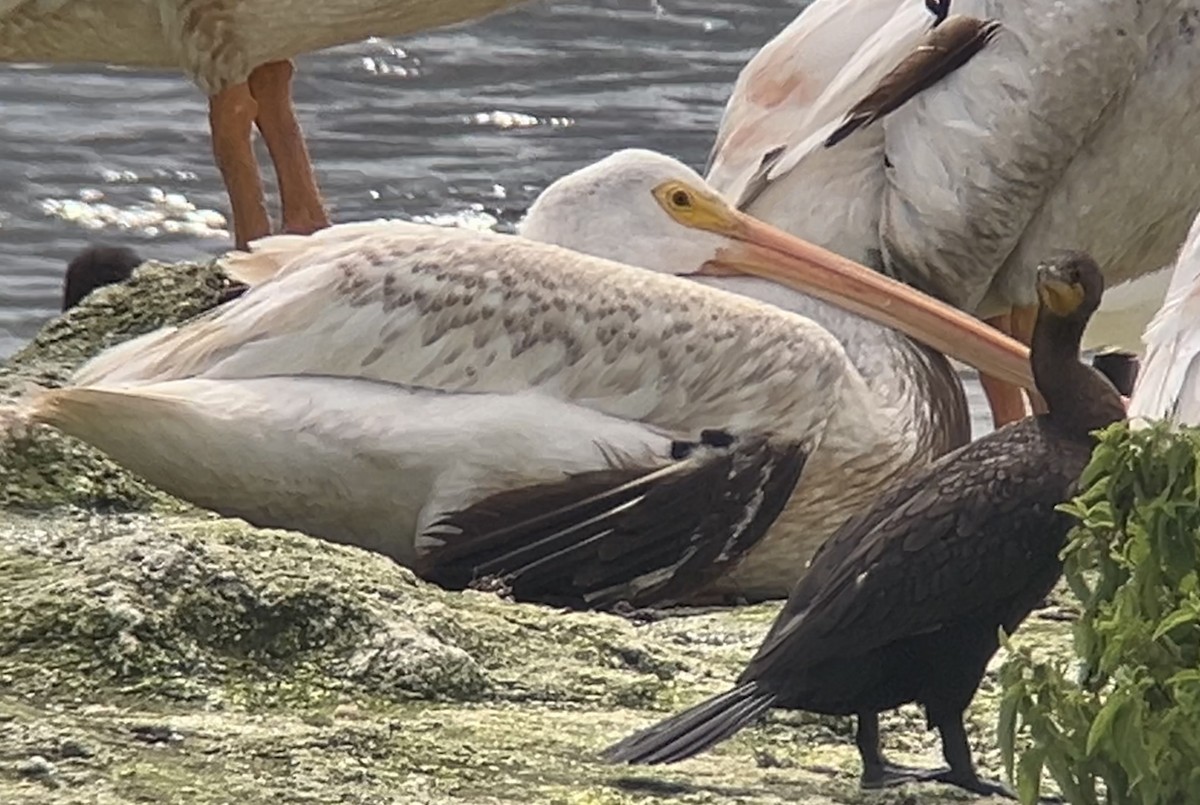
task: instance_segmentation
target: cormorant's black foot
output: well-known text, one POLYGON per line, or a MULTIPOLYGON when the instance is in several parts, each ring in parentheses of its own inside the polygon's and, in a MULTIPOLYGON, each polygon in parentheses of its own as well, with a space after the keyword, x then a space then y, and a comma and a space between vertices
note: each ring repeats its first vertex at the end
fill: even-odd
POLYGON ((949 772, 949 767, 933 769, 906 766, 885 761, 882 765, 869 769, 864 769, 860 784, 863 790, 876 790, 893 787, 907 783, 925 781, 949 772))
POLYGON ((978 777, 973 774, 968 776, 952 769, 948 769, 924 779, 930 781, 943 782, 983 796, 999 796, 1009 799, 1016 800, 1017 796, 1013 790, 1001 782, 978 777))

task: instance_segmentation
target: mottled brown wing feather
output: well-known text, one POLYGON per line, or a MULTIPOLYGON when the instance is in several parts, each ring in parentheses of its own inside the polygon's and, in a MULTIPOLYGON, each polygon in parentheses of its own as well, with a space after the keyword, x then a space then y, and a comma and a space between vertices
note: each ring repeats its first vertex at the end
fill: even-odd
POLYGON ((601 608, 624 602, 637 606, 658 606, 674 603, 703 588, 733 564, 761 539, 794 490, 807 457, 801 448, 759 438, 739 438, 727 447, 699 446, 688 457, 651 472, 643 468, 615 468, 577 475, 563 481, 498 494, 442 519, 435 527, 443 534, 446 546, 430 556, 422 575, 444 586, 459 589, 482 577, 497 577, 519 598, 576 607, 601 608))
POLYGON ((847 113, 845 120, 825 141, 825 147, 832 147, 859 129, 868 125, 897 109, 909 100, 967 63, 991 41, 1000 29, 1000 24, 993 20, 984 20, 962 15, 952 15, 926 35, 919 46, 881 80, 873 90, 847 113))

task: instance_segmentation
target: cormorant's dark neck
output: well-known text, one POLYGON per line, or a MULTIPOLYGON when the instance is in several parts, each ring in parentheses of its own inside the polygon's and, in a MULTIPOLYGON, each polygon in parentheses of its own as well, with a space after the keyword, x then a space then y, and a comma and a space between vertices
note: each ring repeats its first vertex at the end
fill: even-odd
POLYGON ((1125 407, 1113 385, 1097 371, 1080 362, 1080 344, 1087 321, 1057 316, 1043 308, 1039 311, 1031 346, 1031 361, 1035 382, 1048 407, 1048 417, 1059 426, 1072 432, 1086 433, 1125 418, 1125 407))

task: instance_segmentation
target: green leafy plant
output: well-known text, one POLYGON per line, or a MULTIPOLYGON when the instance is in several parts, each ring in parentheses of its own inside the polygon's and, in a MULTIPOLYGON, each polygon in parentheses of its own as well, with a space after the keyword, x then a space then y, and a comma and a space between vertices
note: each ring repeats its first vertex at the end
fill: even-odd
POLYGON ((1083 611, 1074 628, 1075 662, 1047 660, 1028 647, 1008 646, 1010 653, 1000 672, 1003 691, 998 732, 1003 756, 1023 804, 1037 801, 1043 770, 1055 780, 1068 802, 1080 805, 1180 805, 1200 802, 1200 439, 1200 428, 1173 432, 1161 424, 1135 431, 1122 422, 1105 430, 1081 481, 1077 498, 1060 508, 1079 519, 1064 552, 1066 578, 1083 611))

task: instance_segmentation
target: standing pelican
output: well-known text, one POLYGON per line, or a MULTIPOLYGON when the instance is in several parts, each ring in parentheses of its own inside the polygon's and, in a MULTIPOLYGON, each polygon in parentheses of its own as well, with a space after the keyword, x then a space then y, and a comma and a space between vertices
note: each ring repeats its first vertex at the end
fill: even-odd
MULTIPOLYGON (((793 555, 815 548, 814 535, 775 518, 797 485, 827 482, 804 469, 813 451, 876 428, 863 383, 834 337, 801 316, 703 286, 521 238, 389 222, 335 226, 309 237, 276 236, 230 262, 229 272, 253 286, 244 296, 179 327, 151 333, 108 350, 81 368, 70 386, 37 399, 31 416, 85 440, 175 495, 259 524, 282 525, 381 551, 443 583, 458 587, 481 575, 502 576, 520 597, 598 605, 623 600, 641 604, 689 598, 754 546, 769 524, 790 534, 793 555)), ((741 271, 789 282, 896 326, 977 367, 1024 386, 1032 382, 1025 349, 975 320, 906 287, 735 212, 696 178, 643 174, 628 211, 637 228, 620 232, 676 255, 671 273, 723 275, 741 271)), ((800 575, 806 554, 749 582, 766 595, 781 593, 800 575)))
MULTIPOLYGON (((1200 26, 1200 0, 1109 0, 998 2, 991 0, 952 0, 955 13, 1000 23, 987 48, 919 93, 894 72, 892 86, 908 103, 839 140, 844 124, 873 119, 860 106, 881 80, 911 55, 914 41, 936 56, 934 24, 946 15, 945 3, 914 0, 816 0, 744 67, 726 108, 710 159, 707 181, 741 209, 829 249, 887 273, 986 320, 1028 343, 1036 309, 1032 271, 1040 255, 1067 247, 1087 250, 1104 266, 1110 287, 1156 269, 1169 261, 1200 205, 1200 201, 1200 49, 1194 42, 1200 26)), ((997 425, 1024 414, 1019 393, 984 377, 997 425)), ((888 98, 875 95, 874 104, 886 112, 888 98)), ((1104 343, 1104 332, 1094 332, 1091 343, 1104 343)), ((1121 305, 1119 288, 1111 303, 1121 305)))
POLYGON ((0 62, 103 63, 140 67, 180 69, 209 96, 209 116, 214 157, 230 198, 236 247, 271 233, 261 177, 251 143, 252 128, 256 125, 267 146, 278 180, 283 231, 306 234, 329 225, 291 98, 292 58, 303 53, 356 41, 372 35, 397 36, 477 18, 516 5, 524 0, 328 0, 322 3, 305 0, 0 0, 0 62))
POLYGON ((1146 329, 1144 336, 1146 353, 1129 406, 1130 417, 1153 419, 1166 418, 1184 425, 1200 425, 1200 216, 1193 224, 1172 271, 1165 301, 1146 329))

